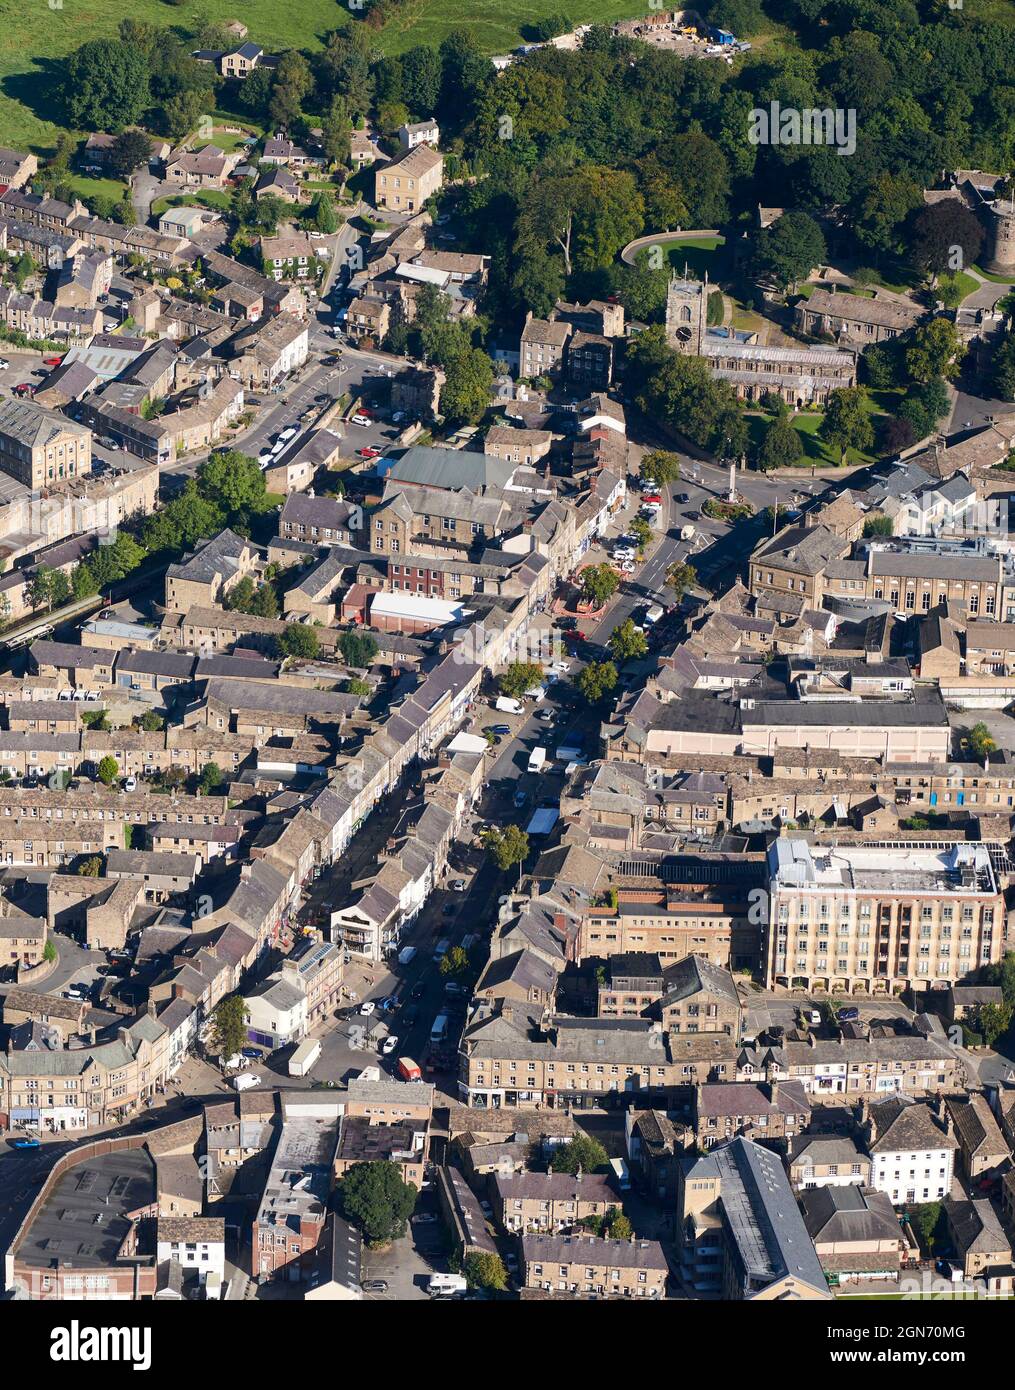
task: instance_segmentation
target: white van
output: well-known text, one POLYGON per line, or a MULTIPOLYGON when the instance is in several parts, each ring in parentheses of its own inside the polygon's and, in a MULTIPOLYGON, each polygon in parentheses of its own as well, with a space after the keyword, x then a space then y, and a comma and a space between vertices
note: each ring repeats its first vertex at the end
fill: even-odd
POLYGON ((428 1291, 431 1295, 438 1294, 464 1294, 468 1287, 467 1281, 463 1275, 448 1273, 436 1273, 431 1276, 427 1286, 428 1291))

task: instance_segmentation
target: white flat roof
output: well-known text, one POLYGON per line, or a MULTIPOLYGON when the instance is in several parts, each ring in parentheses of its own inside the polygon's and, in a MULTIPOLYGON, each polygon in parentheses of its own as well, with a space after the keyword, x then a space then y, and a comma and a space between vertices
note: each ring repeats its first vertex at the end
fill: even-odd
POLYGON ((439 269, 402 263, 396 269, 395 274, 404 278, 434 284, 443 288, 450 282, 450 273, 439 269))
POLYGON ((462 621, 466 611, 461 603, 430 598, 401 591, 375 593, 370 608, 371 615, 414 618, 439 625, 462 621))

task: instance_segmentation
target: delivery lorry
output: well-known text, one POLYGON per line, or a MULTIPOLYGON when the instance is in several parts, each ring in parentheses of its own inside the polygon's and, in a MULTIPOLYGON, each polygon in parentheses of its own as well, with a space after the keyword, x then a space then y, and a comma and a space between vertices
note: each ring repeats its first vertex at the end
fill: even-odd
POLYGON ((547 752, 545 748, 541 747, 536 747, 531 751, 528 761, 528 773, 538 773, 542 771, 547 759, 547 752))
POLYGON ((407 1082, 415 1082, 422 1081, 422 1072, 418 1064, 412 1058, 401 1056, 397 1064, 397 1072, 400 1079, 407 1082))
POLYGON ((511 697, 499 696, 495 702, 495 709, 500 712, 519 715, 524 713, 524 707, 520 701, 511 697))
POLYGON ((232 1085, 236 1091, 241 1092, 261 1085, 261 1077, 248 1071, 232 1078, 232 1085))
POLYGON ((431 1044, 436 1046, 443 1042, 447 1036, 449 1028, 449 1019, 447 1014, 442 1012, 435 1019, 431 1029, 430 1040, 431 1044))
POLYGON ((299 1044, 289 1060, 288 1069, 290 1076, 301 1077, 308 1075, 319 1058, 322 1050, 320 1040, 307 1038, 299 1044))

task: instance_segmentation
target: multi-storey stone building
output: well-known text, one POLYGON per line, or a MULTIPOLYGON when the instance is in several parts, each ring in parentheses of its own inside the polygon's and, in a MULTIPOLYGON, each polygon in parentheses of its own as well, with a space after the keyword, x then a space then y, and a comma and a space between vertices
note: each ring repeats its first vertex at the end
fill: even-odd
POLYGON ((767 984, 820 990, 890 994, 909 987, 919 991, 945 987, 1000 959, 1004 942, 1005 904, 988 845, 980 843, 931 844, 920 847, 904 842, 829 848, 813 846, 800 839, 778 839, 769 850, 769 903, 763 938, 762 967, 767 984))

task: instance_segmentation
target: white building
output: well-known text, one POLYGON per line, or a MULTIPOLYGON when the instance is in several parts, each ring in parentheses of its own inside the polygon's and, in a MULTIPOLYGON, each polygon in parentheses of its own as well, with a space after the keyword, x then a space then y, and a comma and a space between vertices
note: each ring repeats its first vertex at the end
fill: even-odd
POLYGON ((157 1259, 159 1264, 174 1262, 180 1266, 185 1283, 195 1275, 208 1298, 222 1297, 225 1266, 225 1224, 223 1218, 187 1217, 160 1218, 157 1229, 157 1259))
POLYGON ((939 1121, 930 1105, 898 1097, 871 1105, 868 1114, 868 1146, 872 1161, 871 1185, 888 1196, 893 1205, 907 1205, 939 1200, 949 1194, 954 1170, 954 1157, 958 1144, 953 1136, 950 1115, 939 1121))
POLYGON ((245 1018, 249 1039, 255 1044, 274 1050, 302 1038, 307 1033, 307 998, 304 991, 286 979, 276 978, 268 981, 256 992, 244 997, 245 1018))

